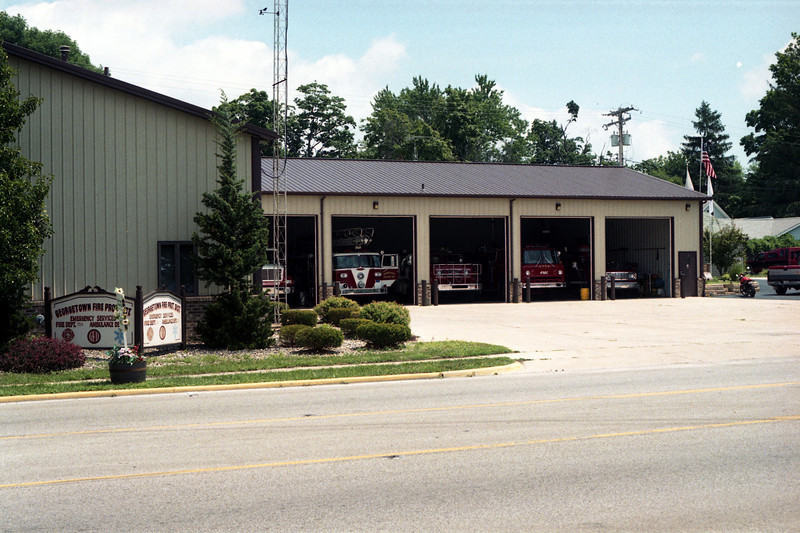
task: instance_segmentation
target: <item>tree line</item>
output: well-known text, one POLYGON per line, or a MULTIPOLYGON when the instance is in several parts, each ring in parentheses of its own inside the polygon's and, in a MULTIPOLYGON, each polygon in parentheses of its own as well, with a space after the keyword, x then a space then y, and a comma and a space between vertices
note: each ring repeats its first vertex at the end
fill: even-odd
MULTIPOLYGON (((372 113, 358 124, 346 111, 346 101, 317 81, 299 86, 293 103, 278 113, 286 118, 286 156, 297 157, 356 158, 399 160, 487 162, 547 165, 617 165, 612 153, 595 154, 588 140, 567 134, 570 124, 576 121, 581 107, 572 100, 566 103, 569 119, 564 123, 537 119, 526 121, 518 109, 503 102, 503 92, 488 75, 479 74, 472 88, 442 87, 422 77, 414 77, 410 85, 396 93, 385 87, 372 98, 372 113)), ((776 53, 776 62, 769 67, 773 78, 758 108, 746 114, 746 124, 755 131, 738 140, 751 160, 746 169, 729 152, 733 145, 720 116, 705 99, 695 110, 694 131, 687 133, 679 149, 651 159, 630 164, 633 169, 682 185, 685 181, 687 168, 693 172, 700 167, 701 141, 714 166, 714 199, 731 217, 758 216, 800 216, 800 34, 794 33, 786 50, 776 53)), ((70 62, 101 72, 65 33, 29 28, 24 18, 0 12, 0 39, 58 58, 60 45, 71 46, 70 62)), ((255 88, 226 103, 234 120, 273 129, 273 102, 267 92, 255 88)))
MULTIPOLYGON (((467 89, 450 86, 444 88, 421 77, 413 78, 411 85, 396 93, 384 87, 372 100, 372 113, 359 124, 363 140, 355 142, 356 121, 347 113, 344 98, 333 95, 325 84, 316 82, 298 87, 299 95, 287 110, 287 154, 292 157, 336 157, 402 160, 491 162, 546 165, 617 165, 611 153, 595 154, 589 141, 568 134, 568 126, 577 120, 580 106, 572 100, 565 104, 570 118, 564 123, 535 119, 531 122, 523 119, 519 110, 503 102, 503 93, 487 75, 475 75, 475 86, 467 89)), ((730 153, 733 143, 725 130, 721 115, 704 99, 694 111, 693 132, 686 134, 679 150, 630 165, 634 169, 680 185, 685 183, 687 168, 693 173, 700 168, 701 151, 706 151, 717 175, 713 182, 715 201, 732 217, 772 216, 777 217, 800 216, 800 34, 792 33, 792 41, 784 51, 776 53, 776 62, 770 66, 772 81, 758 108, 746 114, 746 124, 755 131, 738 140, 750 159, 747 169, 730 153)), ((272 129, 272 101, 265 92, 253 89, 230 102, 237 119, 272 129)))

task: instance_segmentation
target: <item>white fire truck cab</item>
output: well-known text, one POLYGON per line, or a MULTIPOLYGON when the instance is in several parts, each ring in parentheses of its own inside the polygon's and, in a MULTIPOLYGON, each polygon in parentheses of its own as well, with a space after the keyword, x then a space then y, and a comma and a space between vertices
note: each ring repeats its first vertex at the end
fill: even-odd
POLYGON ((374 229, 357 227, 337 230, 333 234, 333 247, 341 249, 333 254, 334 281, 338 286, 342 295, 376 295, 388 293, 389 289, 399 278, 399 262, 397 254, 388 254, 363 250, 362 247, 369 245, 374 234, 374 229), (349 248, 341 251, 342 247, 349 248))
POLYGON ((338 285, 342 295, 363 295, 386 294, 391 286, 396 282, 399 276, 398 254, 387 254, 375 252, 355 251, 351 252, 335 253, 333 257, 334 280, 338 285))
POLYGON ((285 269, 279 265, 270 263, 263 266, 261 270, 261 276, 262 290, 267 293, 272 297, 280 294, 284 294, 288 295, 293 293, 294 289, 294 280, 286 275, 285 269))

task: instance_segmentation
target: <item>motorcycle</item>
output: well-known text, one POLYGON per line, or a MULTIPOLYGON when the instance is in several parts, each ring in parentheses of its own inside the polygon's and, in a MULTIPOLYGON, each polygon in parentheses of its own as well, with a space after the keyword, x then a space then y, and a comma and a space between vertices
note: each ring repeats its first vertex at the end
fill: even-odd
POLYGON ((756 290, 754 284, 753 280, 746 275, 742 274, 739 280, 740 281, 739 290, 742 295, 746 297, 755 297, 756 290))

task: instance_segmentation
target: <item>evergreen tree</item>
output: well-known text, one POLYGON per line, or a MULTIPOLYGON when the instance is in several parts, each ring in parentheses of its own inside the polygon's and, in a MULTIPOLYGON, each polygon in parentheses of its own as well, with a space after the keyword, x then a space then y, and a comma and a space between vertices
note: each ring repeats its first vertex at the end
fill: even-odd
POLYGON ((218 132, 218 189, 212 193, 204 193, 202 203, 208 209, 208 213, 196 213, 194 220, 203 236, 195 232, 192 239, 197 251, 194 262, 197 275, 206 282, 206 286, 213 284, 231 291, 248 286, 247 278, 267 261, 269 238, 268 222, 259 203, 244 188, 244 179, 236 177, 236 139, 239 129, 233 122, 230 106, 223 92, 221 105, 217 109, 213 120, 218 132))
POLYGON ((686 142, 682 143, 682 153, 689 166, 689 170, 695 182, 695 189, 705 191, 707 179, 704 172, 701 183, 697 182, 699 173, 701 153, 701 136, 702 138, 702 149, 707 152, 717 178, 712 182, 715 201, 732 216, 736 216, 740 209, 742 189, 744 183, 741 166, 736 162, 734 155, 727 155, 732 145, 722 123, 720 113, 713 110, 708 102, 703 100, 695 112, 697 120, 692 122, 694 128, 698 136, 684 136, 686 142))
POLYGON ((16 141, 17 134, 27 119, 38 107, 40 100, 32 95, 20 101, 20 94, 12 84, 13 71, 9 65, 6 54, 0 48, 0 352, 4 350, 11 339, 25 333, 30 326, 22 313, 26 301, 25 288, 38 279, 38 260, 44 252, 43 243, 53 232, 46 212, 45 201, 50 189, 52 177, 42 175, 42 164, 23 158, 16 141))
POLYGON ((194 220, 203 236, 195 232, 192 238, 198 252, 193 259, 196 273, 207 285, 214 284, 227 289, 206 307, 203 318, 197 326, 197 331, 203 341, 211 348, 246 349, 264 348, 271 343, 272 304, 264 294, 253 294, 247 278, 267 261, 269 238, 268 222, 259 203, 244 188, 245 181, 236 177, 236 139, 239 131, 233 120, 231 106, 222 92, 222 101, 213 119, 218 133, 218 189, 212 193, 204 193, 202 202, 209 212, 196 214, 194 220))

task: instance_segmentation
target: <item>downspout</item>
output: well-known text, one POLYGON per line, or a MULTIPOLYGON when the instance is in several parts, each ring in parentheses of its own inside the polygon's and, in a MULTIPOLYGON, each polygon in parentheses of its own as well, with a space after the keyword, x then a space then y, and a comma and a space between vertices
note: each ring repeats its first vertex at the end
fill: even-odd
MULTIPOLYGON (((698 200, 699 233, 699 241, 700 245, 699 254, 699 269, 700 275, 703 279, 701 296, 705 298, 705 285, 706 287, 705 278, 704 248, 703 207, 703 202, 698 200)), ((684 294, 683 289, 681 287, 681 294, 684 294)), ((709 264, 709 266, 710 272, 713 270, 709 264)), ((680 270, 680 263, 678 267, 680 270)))
MULTIPOLYGON (((514 216, 513 205, 517 198, 511 198, 509 204, 509 237, 508 251, 509 263, 507 269, 508 274, 507 283, 511 283, 512 291, 514 286, 513 281, 514 255, 513 251, 514 247, 513 231, 514 225, 514 216)), ((512 297, 511 301, 514 301, 513 295, 512 297)))
MULTIPOLYGON (((324 202, 327 196, 323 195, 320 199, 320 218, 319 227, 320 231, 319 238, 319 250, 320 252, 318 260, 319 270, 319 282, 318 289, 323 286, 325 275, 325 259, 324 236, 325 235, 324 228, 324 202)), ((328 294, 322 294, 319 300, 320 302, 326 298, 328 294)))

